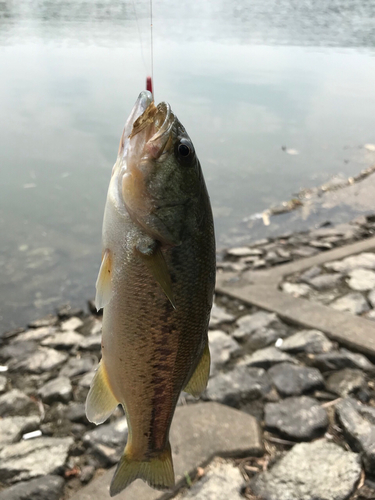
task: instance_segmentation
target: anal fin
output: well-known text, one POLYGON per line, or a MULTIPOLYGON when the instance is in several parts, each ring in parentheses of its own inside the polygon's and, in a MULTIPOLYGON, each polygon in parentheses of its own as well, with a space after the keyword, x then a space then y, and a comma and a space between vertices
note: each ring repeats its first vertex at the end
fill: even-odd
POLYGON ((108 382, 108 378, 102 361, 101 361, 91 383, 90 389, 86 401, 86 415, 88 420, 96 424, 101 424, 111 415, 119 403, 112 392, 108 382))
POLYGON ((207 342, 200 360, 193 374, 184 389, 185 392, 187 392, 195 397, 199 397, 206 387, 208 382, 210 370, 210 354, 209 350, 208 341, 207 342))
POLYGON ((111 282, 112 272, 112 261, 110 252, 108 249, 104 252, 101 265, 96 283, 96 292, 95 303, 97 310, 104 308, 109 302, 111 298, 112 294, 112 286, 111 282))

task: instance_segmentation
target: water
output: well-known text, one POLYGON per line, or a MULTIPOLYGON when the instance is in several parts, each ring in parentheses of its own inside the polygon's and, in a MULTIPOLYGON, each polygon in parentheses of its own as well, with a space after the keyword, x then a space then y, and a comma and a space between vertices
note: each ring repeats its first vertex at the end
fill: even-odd
MULTIPOLYGON (((320 184, 338 172, 351 176, 375 161, 375 155, 362 147, 367 143, 375 143, 375 1, 277 0, 205 0, 201 2, 154 0, 154 80, 156 101, 167 100, 189 132, 203 167, 214 210, 219 245, 228 244, 243 218, 291 196, 302 187, 320 184), (298 150, 299 155, 287 155, 281 146, 298 150)), ((148 1, 17 0, 0 2, 0 173, 0 330, 21 325, 67 301, 80 304, 92 296, 101 253, 100 238, 102 215, 109 178, 125 120, 150 70, 148 1)))

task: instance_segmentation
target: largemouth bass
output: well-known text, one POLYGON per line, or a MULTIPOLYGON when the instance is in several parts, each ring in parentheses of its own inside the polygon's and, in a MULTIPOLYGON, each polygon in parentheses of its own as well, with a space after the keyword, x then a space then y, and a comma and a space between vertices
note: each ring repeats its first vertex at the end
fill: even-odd
POLYGON ((104 216, 102 241, 103 245, 102 261, 97 282, 96 307, 103 308, 102 357, 85 403, 88 420, 97 424, 104 422, 119 404, 123 406, 128 422, 128 440, 110 487, 111 496, 116 495, 138 477, 155 489, 168 489, 174 486, 174 475, 169 438, 169 430, 179 396, 182 389, 197 397, 205 389, 209 375, 210 361, 207 332, 215 281, 215 244, 212 211, 200 164, 189 136, 166 102, 155 105, 151 93, 144 90, 139 96, 125 126, 109 186, 104 216))

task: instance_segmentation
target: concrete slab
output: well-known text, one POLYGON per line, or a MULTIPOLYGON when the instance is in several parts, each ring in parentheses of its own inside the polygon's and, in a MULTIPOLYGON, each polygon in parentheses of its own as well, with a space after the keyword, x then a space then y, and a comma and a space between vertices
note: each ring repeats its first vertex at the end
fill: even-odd
MULTIPOLYGON (((193 405, 178 407, 172 424, 170 438, 174 463, 176 480, 176 488, 169 492, 162 492, 151 489, 142 480, 137 480, 115 498, 119 500, 163 500, 173 497, 176 491, 184 484, 186 473, 193 479, 197 467, 206 465, 216 456, 230 457, 255 456, 263 455, 263 448, 260 428, 255 418, 250 415, 217 403, 200 403, 193 405)), ((79 491, 71 500, 109 500, 109 485, 114 472, 114 467, 100 478, 79 491)))
POLYGON ((346 257, 375 249, 375 236, 350 245, 321 253, 312 257, 302 259, 262 271, 249 271, 240 275, 233 273, 218 273, 216 291, 238 299, 246 303, 275 313, 288 322, 307 328, 322 330, 327 336, 341 344, 375 358, 375 322, 343 312, 335 310, 330 307, 302 298, 296 298, 289 294, 282 292, 278 289, 279 284, 284 277, 333 260, 340 260, 346 257))

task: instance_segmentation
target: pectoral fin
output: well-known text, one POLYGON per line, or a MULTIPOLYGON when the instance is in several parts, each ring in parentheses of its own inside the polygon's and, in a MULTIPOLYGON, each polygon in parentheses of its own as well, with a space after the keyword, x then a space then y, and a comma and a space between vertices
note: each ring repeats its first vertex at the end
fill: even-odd
POLYGON ((101 424, 109 417, 118 405, 119 403, 115 397, 109 385, 107 374, 102 361, 101 360, 92 382, 90 388, 86 401, 86 415, 88 420, 96 424, 101 424))
POLYGON ((208 341, 198 365, 189 381, 185 387, 183 391, 187 392, 195 397, 199 397, 206 387, 208 381, 210 369, 210 354, 208 345, 208 341))
POLYGON ((108 249, 104 252, 101 265, 96 283, 96 292, 95 303, 97 310, 102 308, 109 303, 112 293, 111 279, 112 275, 112 260, 111 255, 108 249))
POLYGON ((138 249, 139 254, 151 272, 153 276, 157 282, 161 287, 166 296, 169 300, 174 309, 176 309, 176 306, 173 294, 171 277, 163 254, 159 246, 155 244, 155 248, 152 250, 152 254, 138 249))

